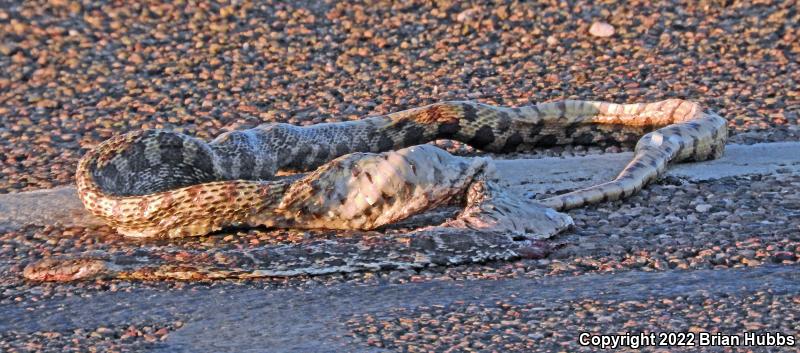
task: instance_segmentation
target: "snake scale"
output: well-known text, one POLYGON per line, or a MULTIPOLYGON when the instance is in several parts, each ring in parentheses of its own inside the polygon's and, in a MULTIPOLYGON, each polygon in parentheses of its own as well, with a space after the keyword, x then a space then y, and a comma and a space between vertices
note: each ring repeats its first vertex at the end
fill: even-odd
MULTIPOLYGON (((491 234, 529 241, 548 237, 572 225, 571 217, 558 211, 629 196, 662 174, 670 163, 718 158, 722 155, 727 137, 726 119, 694 102, 672 99, 653 103, 629 104, 568 100, 509 108, 467 101, 444 102, 360 120, 302 126, 271 122, 246 130, 226 132, 210 142, 165 130, 143 130, 113 137, 87 153, 78 164, 76 179, 79 196, 88 210, 128 237, 178 237, 204 235, 230 226, 265 226, 275 228, 361 230, 374 230, 443 205, 458 204, 464 208, 454 219, 414 231, 411 236, 430 239, 434 244, 427 253, 452 253, 444 264, 514 257, 514 251, 496 241, 488 253, 477 249, 474 234, 491 234), (632 160, 613 181, 535 201, 503 191, 497 184, 491 159, 458 157, 427 143, 439 139, 457 140, 485 152, 505 153, 562 145, 615 145, 636 143, 632 160), (447 246, 459 237, 473 239, 472 245, 458 244, 478 255, 466 258, 447 246), (278 171, 308 173, 277 176, 278 171)), ((28 279, 63 280, 136 272, 105 260, 82 259, 74 260, 46 260, 27 267, 24 274, 28 279)), ((352 262, 343 266, 248 271, 220 270, 218 277, 244 278, 277 275, 327 273, 332 267, 342 271, 386 267, 379 258, 369 263, 352 262)), ((150 278, 183 278, 162 268, 161 277, 149 273, 150 278)), ((393 268, 405 266, 402 261, 388 264, 393 268)))

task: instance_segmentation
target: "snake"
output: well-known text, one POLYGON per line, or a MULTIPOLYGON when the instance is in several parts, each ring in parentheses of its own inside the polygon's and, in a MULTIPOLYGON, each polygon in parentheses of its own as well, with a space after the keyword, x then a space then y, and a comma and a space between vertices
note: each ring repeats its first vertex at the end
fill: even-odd
MULTIPOLYGON (((714 159, 722 156, 727 138, 727 120, 696 102, 676 98, 648 103, 621 104, 599 101, 564 100, 513 107, 496 106, 472 101, 449 101, 356 120, 300 126, 283 123, 266 123, 250 129, 225 132, 209 142, 169 130, 139 130, 115 136, 87 152, 80 160, 76 172, 77 192, 86 209, 127 237, 168 238, 199 236, 234 227, 253 227, 373 231, 445 205, 459 205, 463 210, 444 223, 412 231, 412 236, 430 239, 436 245, 427 253, 453 253, 447 246, 459 237, 475 240, 464 234, 487 234, 531 242, 547 238, 573 225, 571 217, 561 211, 630 196, 658 178, 673 163, 714 159), (614 180, 562 194, 535 200, 508 192, 499 185, 491 158, 455 156, 429 143, 441 139, 459 141, 478 150, 493 153, 509 153, 556 146, 575 145, 613 146, 635 144, 633 157, 614 180)), ((63 280, 92 277, 99 274, 136 272, 104 260, 81 259, 60 262, 61 268, 48 259, 24 269, 26 279, 63 280)), ((333 269, 301 267, 286 271, 221 271, 239 278, 320 273, 333 269)), ((516 256, 509 247, 493 245, 496 250, 477 256, 452 255, 445 263, 458 263, 516 256)), ((349 263, 347 269, 375 268, 383 260, 374 258, 371 263, 349 263)), ((476 246, 460 244, 476 253, 482 252, 476 246)), ((387 266, 407 266, 396 262, 387 266)), ((412 267, 427 263, 419 260, 412 267)))

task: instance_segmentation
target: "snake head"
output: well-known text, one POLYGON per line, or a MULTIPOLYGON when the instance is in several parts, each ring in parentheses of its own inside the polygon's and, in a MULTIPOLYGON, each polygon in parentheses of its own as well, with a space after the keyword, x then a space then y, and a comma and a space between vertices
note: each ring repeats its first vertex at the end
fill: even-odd
POLYGON ((28 265, 23 271, 23 277, 29 280, 35 281, 58 282, 65 282, 98 278, 108 274, 108 269, 104 260, 94 259, 87 259, 47 259, 28 265))

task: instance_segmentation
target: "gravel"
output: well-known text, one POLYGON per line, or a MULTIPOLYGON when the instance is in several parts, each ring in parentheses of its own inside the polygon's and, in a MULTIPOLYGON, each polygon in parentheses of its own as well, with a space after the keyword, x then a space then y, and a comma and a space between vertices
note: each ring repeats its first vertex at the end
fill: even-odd
POLYGON ((615 28, 611 25, 607 23, 603 22, 595 22, 590 26, 589 31, 590 34, 596 37, 611 37, 615 32, 615 28))
POLYGON ((0 350, 9 353, 43 351, 80 352, 86 351, 87 346, 98 352, 128 352, 143 351, 154 348, 158 342, 166 340, 170 332, 183 326, 181 320, 173 323, 164 323, 131 325, 101 326, 95 328, 68 330, 56 330, 36 332, 25 332, 9 331, 0 333, 0 350))
MULTIPOLYGON (((143 128, 167 128, 205 138, 266 122, 305 124, 353 119, 450 99, 469 99, 494 104, 513 105, 567 98, 634 102, 677 97, 703 102, 729 119, 733 143, 800 140, 799 12, 791 2, 603 3, 457 2, 382 4, 324 1, 224 5, 203 3, 134 3, 51 1, 17 1, 0 6, 0 194, 71 184, 77 160, 84 152, 113 135, 143 128), (610 38, 589 35, 591 23, 606 22, 616 30, 610 38)), ((800 248, 800 176, 780 174, 695 183, 667 179, 626 200, 571 211, 577 229, 554 238, 554 251, 545 259, 432 268, 415 271, 389 271, 244 282, 240 285, 268 290, 325 287, 343 283, 372 285, 417 282, 469 283, 473 279, 536 278, 604 272, 692 270, 797 265, 800 248)), ((353 350, 381 346, 407 351, 434 350, 457 338, 477 350, 575 350, 573 333, 578 329, 618 331, 721 328, 737 332, 748 328, 797 332, 798 293, 772 293, 766 290, 753 295, 662 297, 626 302, 588 299, 522 304, 420 306, 349 318, 353 350)), ((72 256, 140 248, 158 255, 177 249, 205 250, 211 258, 220 250, 337 238, 328 233, 252 230, 183 241, 138 242, 122 238, 107 227, 49 227, 0 230, 0 305, 12 309, 64 298, 143 289, 169 294, 199 287, 217 288, 220 283, 94 281, 69 284, 40 284, 21 281, 21 270, 28 262, 52 256, 72 256)), ((105 351, 146 350, 181 325, 172 322, 131 320, 123 325, 83 328, 79 331, 0 331, 0 350, 7 351, 105 351)), ((571 147, 547 153, 573 153, 571 147)))
MULTIPOLYGON (((546 259, 503 262, 450 267, 433 267, 419 271, 398 271, 318 277, 312 280, 324 283, 350 279, 385 279, 393 283, 433 279, 464 279, 543 275, 630 270, 699 269, 756 266, 766 263, 792 264, 797 262, 800 242, 800 198, 795 191, 800 184, 800 175, 730 177, 703 183, 676 185, 679 181, 665 180, 652 185, 628 199, 569 211, 576 224, 575 229, 557 236, 549 242, 553 250, 546 259), (697 205, 712 205, 705 214, 696 211, 697 205)), ((338 256, 355 251, 352 257, 371 250, 354 248, 353 244, 384 244, 396 230, 385 236, 375 232, 340 234, 328 231, 302 231, 254 229, 186 239, 137 241, 123 238, 108 227, 30 227, 4 232, 0 237, 0 274, 0 288, 6 288, 0 304, 10 302, 18 290, 24 291, 32 285, 20 281, 19 275, 26 264, 42 258, 100 256, 104 254, 123 254, 131 259, 148 257, 156 262, 187 261, 225 266, 233 261, 247 269, 246 255, 230 259, 232 249, 258 256, 268 249, 291 245, 299 247, 324 240, 329 248, 343 247, 338 256)), ((55 292, 69 291, 70 286, 43 285, 55 292)), ((273 259, 271 266, 280 266, 285 259, 273 259)), ((288 282, 303 283, 303 279, 295 279, 288 282)))
POLYGON ((11 1, 0 10, 0 194, 71 184, 77 159, 88 149, 115 134, 143 128, 166 128, 208 138, 226 131, 273 121, 303 124, 344 120, 399 110, 443 100, 470 99, 487 103, 513 105, 567 98, 634 102, 680 97, 705 103, 729 119, 732 132, 750 134, 745 140, 796 140, 799 110, 798 24, 800 15, 791 2, 727 2, 606 4, 526 2, 407 2, 400 4, 367 4, 356 2, 315 1, 221 4, 80 2, 66 1, 11 1), (614 36, 600 39, 589 34, 591 23, 606 22, 615 28, 614 36))
MULTIPOLYGON (((563 300, 544 302, 533 299, 533 304, 516 304, 500 301, 493 304, 475 304, 459 303, 437 306, 421 306, 413 309, 397 308, 378 315, 370 314, 352 318, 348 321, 354 340, 366 345, 401 352, 493 352, 573 352, 577 351, 596 352, 600 347, 579 345, 579 333, 584 332, 592 334, 625 334, 681 332, 698 334, 702 332, 741 335, 745 332, 776 332, 797 337, 800 317, 800 295, 763 290, 743 295, 723 296, 700 293, 684 296, 653 297, 642 300, 597 300, 593 299, 563 300)), ((697 336, 694 344, 687 347, 663 346, 664 351, 699 352, 697 336)), ((637 352, 643 349, 651 351, 660 347, 649 346, 636 349, 624 347, 613 351, 637 352)), ((721 347, 707 348, 703 351, 721 351, 721 347)), ((787 351, 793 347, 782 347, 787 351)))
MULTIPOLYGON (((732 268, 759 268, 765 266, 796 266, 800 260, 800 199, 796 192, 800 182, 800 175, 774 175, 730 178, 694 184, 676 185, 678 180, 666 180, 653 185, 625 201, 602 204, 569 212, 576 221, 576 229, 552 239, 554 250, 544 259, 427 268, 417 271, 385 271, 310 277, 278 278, 240 283, 245 287, 276 291, 287 289, 310 290, 342 284, 376 286, 431 282, 443 282, 466 286, 473 280, 526 278, 531 279, 558 276, 575 276, 593 273, 624 273, 628 271, 673 271, 718 270, 732 268), (706 213, 696 212, 695 207, 702 204, 713 205, 706 213)), ((212 283, 99 281, 64 284, 24 282, 21 278, 22 268, 31 261, 50 256, 82 256, 120 250, 132 251, 132 255, 167 259, 180 258, 180 250, 204 250, 202 261, 219 260, 218 255, 227 249, 244 249, 289 243, 299 245, 322 238, 336 245, 337 239, 333 234, 253 230, 232 234, 223 234, 180 242, 161 241, 139 242, 123 239, 105 227, 88 229, 82 228, 30 227, 22 230, 7 232, 0 237, 0 305, 10 308, 34 306, 75 296, 89 296, 112 292, 129 292, 145 289, 161 293, 176 293, 197 288, 224 288, 225 282, 212 283)), ((340 241, 344 243, 372 235, 352 233, 340 241)), ((489 344, 491 336, 480 336, 469 342, 489 344)), ((365 339, 353 341, 354 347, 367 348, 370 343, 365 339)), ((354 317, 353 330, 368 324, 366 317, 360 325, 354 317)), ((41 332, 29 332, 21 337, 43 337, 41 332)))

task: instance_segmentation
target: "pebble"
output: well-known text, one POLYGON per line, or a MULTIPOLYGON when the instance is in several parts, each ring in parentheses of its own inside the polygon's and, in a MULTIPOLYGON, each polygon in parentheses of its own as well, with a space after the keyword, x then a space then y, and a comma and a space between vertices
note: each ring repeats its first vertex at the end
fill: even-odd
POLYGON ((47 352, 80 351, 112 352, 127 351, 150 351, 154 349, 158 339, 163 340, 174 327, 167 325, 155 324, 159 328, 155 335, 130 333, 131 330, 137 331, 134 325, 103 326, 92 329, 80 329, 60 331, 23 332, 11 331, 0 333, 0 352, 26 352, 30 351, 47 352))
POLYGON ((626 332, 742 332, 750 330, 760 330, 790 334, 795 332, 794 320, 800 318, 800 308, 793 294, 775 294, 768 291, 720 296, 704 293, 694 293, 688 296, 653 297, 647 299, 605 300, 589 299, 565 300, 543 303, 532 297, 532 303, 495 305, 481 303, 467 307, 460 305, 449 305, 438 307, 394 308, 376 315, 350 317, 346 322, 351 337, 372 347, 383 347, 393 351, 445 351, 457 343, 467 347, 480 347, 481 351, 527 352, 580 351, 586 350, 578 344, 578 333, 583 332, 615 334, 626 332), (414 327, 417 332, 436 332, 435 339, 407 332, 407 327, 414 327), (767 308, 780 308, 780 315, 762 315, 767 308), (429 317, 443 317, 447 320, 430 320, 429 317))
MULTIPOLYGON (((207 6, 202 3, 146 5, 134 1, 100 10, 74 2, 23 2, 2 12, 9 20, 0 20, 0 60, 5 60, 0 81, 0 119, 8 123, 0 129, 0 193, 33 190, 74 183, 74 166, 87 149, 114 135, 145 128, 171 129, 208 139, 237 124, 263 122, 305 123, 338 121, 391 112, 444 100, 471 99, 490 104, 517 105, 567 98, 617 101, 652 101, 680 95, 704 103, 728 119, 733 143, 800 140, 798 124, 800 65, 790 54, 799 51, 797 35, 784 29, 800 21, 790 2, 753 3, 742 2, 730 7, 713 4, 683 7, 679 13, 671 2, 639 4, 620 2, 597 4, 581 1, 570 5, 570 9, 530 2, 429 2, 416 0, 396 6, 378 7, 360 3, 336 2, 314 5, 291 2, 269 7, 245 0, 228 6, 207 6), (613 34, 614 48, 594 43, 599 36, 613 34), (524 30, 517 23, 537 24, 524 30), (613 26, 600 20, 614 17, 613 26), (92 55, 85 55, 83 48, 93 48, 92 55)), ((557 148, 541 153, 556 156, 590 152, 557 148)))
MULTIPOLYGON (((800 51, 796 33, 784 30, 800 20, 791 2, 690 5, 678 12, 671 3, 575 3, 575 11, 523 2, 412 2, 384 8, 342 1, 313 7, 296 2, 264 7, 245 1, 224 8, 199 4, 149 6, 134 2, 104 7, 102 12, 76 2, 63 8, 55 2, 26 2, 0 10, 0 60, 5 64, 0 79, 0 168, 0 194, 71 184, 79 156, 111 136, 142 128, 183 128, 186 133, 207 139, 234 125, 257 122, 311 123, 317 120, 336 121, 395 111, 448 99, 472 99, 491 104, 517 105, 565 98, 621 101, 649 101, 678 96, 699 100, 727 118, 733 144, 800 140, 798 125, 800 67, 790 54, 800 51), (617 11, 641 15, 615 17, 614 24, 592 24, 586 37, 585 18, 608 17, 617 11), (598 45, 591 28, 609 26, 615 46, 598 45), (507 23, 537 23, 529 31, 507 23)), ((341 282, 424 281, 571 275, 605 271, 693 269, 797 263, 799 217, 790 217, 800 181, 796 175, 758 180, 730 179, 688 186, 650 185, 646 192, 628 199, 569 212, 582 226, 555 239, 564 245, 548 258, 446 267, 439 272, 393 271, 337 276, 256 281, 243 284, 266 288, 326 286, 341 282), (637 210, 624 210, 626 225, 593 226, 624 205, 641 205, 637 210), (690 201, 699 198, 715 209, 701 211, 690 201)), ((674 297, 669 305, 648 301, 630 303, 590 302, 610 322, 600 323, 571 303, 532 303, 539 309, 511 306, 521 317, 507 316, 497 308, 475 307, 476 312, 458 315, 460 308, 427 309, 439 340, 421 342, 427 334, 406 330, 406 344, 393 337, 394 327, 376 327, 364 344, 433 351, 441 341, 479 351, 574 351, 575 339, 554 334, 609 327, 633 331, 660 326, 661 309, 708 331, 724 321, 734 330, 743 330, 744 315, 730 310, 752 306, 758 300, 794 311, 798 300, 759 294, 757 298, 708 298, 708 321, 688 315, 700 312, 674 297), (502 330, 486 335, 493 325, 502 330)), ((0 233, 0 261, 13 265, 0 272, 0 305, 27 305, 56 297, 96 294, 110 289, 107 280, 52 287, 19 282, 20 263, 56 254, 71 256, 92 251, 130 250, 130 245, 108 228, 63 231, 57 227, 33 227, 0 233)), ((109 325, 115 339, 88 336, 99 329, 87 327, 78 332, 11 333, 0 338, 0 351, 61 351, 70 344, 77 351, 149 350, 143 333, 109 325)), ((177 249, 202 249, 211 254, 220 249, 305 241, 303 235, 254 230, 223 242, 221 236, 151 247, 158 254, 170 254, 177 249)), ((121 281, 117 290, 131 291, 143 287, 182 291, 183 283, 156 284, 121 281)), ((622 152, 631 147, 592 148, 585 150, 555 148, 540 154, 622 152)), ((783 325, 763 315, 758 327, 780 330, 793 321, 781 313, 783 325)), ((135 327, 152 327, 150 337, 163 339, 162 324, 136 322, 135 327)), ((392 314, 418 323, 417 312, 392 314)), ((392 322, 392 315, 378 320, 392 322)))
POLYGON ((594 22, 589 29, 589 32, 592 36, 604 38, 613 36, 615 32, 615 28, 611 25, 605 22, 594 22))
POLYGON ((777 252, 772 256, 772 260, 779 263, 785 261, 795 261, 797 257, 798 256, 794 253, 786 251, 779 251, 781 252, 777 252))
POLYGON ((700 204, 694 207, 697 212, 704 213, 708 212, 713 206, 709 204, 700 204))

